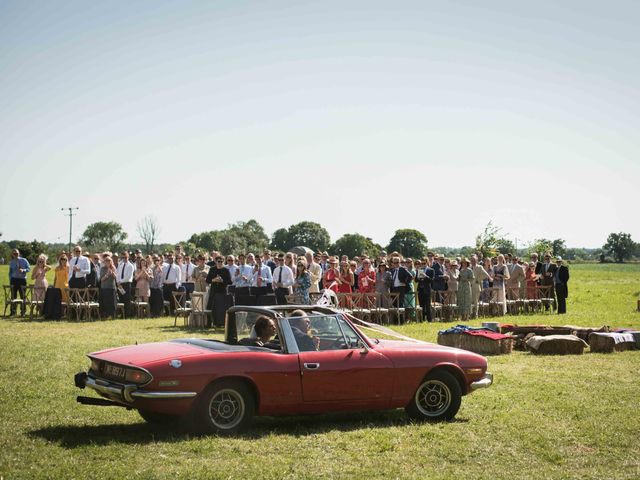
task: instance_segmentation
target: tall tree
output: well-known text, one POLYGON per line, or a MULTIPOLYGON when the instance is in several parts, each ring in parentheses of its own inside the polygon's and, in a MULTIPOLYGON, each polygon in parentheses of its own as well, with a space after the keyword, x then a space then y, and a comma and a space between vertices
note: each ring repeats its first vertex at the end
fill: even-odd
POLYGON ((88 226, 85 230, 79 242, 93 250, 106 250, 117 251, 124 247, 123 241, 127 238, 127 234, 119 223, 115 222, 97 222, 88 226))
POLYGON ((186 242, 195 245, 197 249, 200 249, 209 252, 213 250, 220 250, 221 240, 221 231, 214 230, 206 232, 202 232, 198 234, 193 234, 186 242))
POLYGON ((346 255, 350 258, 364 254, 366 254, 373 258, 377 257, 381 251, 381 247, 375 243, 369 238, 357 233, 353 234, 346 234, 339 238, 331 247, 331 252, 338 255, 346 255))
POLYGON ((406 257, 421 258, 426 254, 427 248, 427 239, 425 235, 417 230, 411 229, 398 229, 395 233, 387 247, 388 252, 397 251, 406 257))
POLYGON ((623 263, 625 260, 630 258, 636 253, 638 246, 632 239, 629 233, 619 232, 621 233, 612 233, 608 236, 607 241, 603 247, 603 249, 613 255, 614 259, 617 263, 623 263))
POLYGON ((542 238, 540 239, 536 239, 528 246, 528 250, 529 254, 535 253, 539 255, 540 258, 543 258, 544 254, 548 252, 553 252, 553 243, 550 239, 542 238))
POLYGON ((315 251, 326 250, 330 244, 330 237, 328 231, 318 223, 308 221, 304 221, 290 226, 288 230, 288 243, 287 250, 295 246, 305 246, 315 251))
POLYGON ((146 245, 146 253, 150 253, 153 249, 156 241, 160 232, 160 228, 156 217, 152 215, 148 215, 139 221, 137 225, 137 231, 140 237, 146 245))
POLYGON ((476 236, 476 250, 482 253, 484 257, 492 257, 499 253, 504 253, 515 252, 515 247, 512 241, 506 239, 506 235, 502 233, 502 229, 494 225, 490 220, 482 233, 476 236))
POLYGON ((220 241, 220 251, 227 253, 244 253, 251 252, 256 253, 260 252, 268 245, 269 239, 261 225, 256 220, 252 219, 246 222, 239 222, 229 225, 227 229, 221 232, 220 241))
POLYGON ((275 231, 272 235, 270 246, 272 249, 285 252, 289 249, 289 239, 288 230, 285 228, 280 228, 275 231))

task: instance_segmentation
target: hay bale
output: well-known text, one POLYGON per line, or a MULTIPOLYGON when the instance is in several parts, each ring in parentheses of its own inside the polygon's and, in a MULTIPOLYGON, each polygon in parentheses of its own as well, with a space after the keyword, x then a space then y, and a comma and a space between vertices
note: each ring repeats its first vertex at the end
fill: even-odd
POLYGON ((462 349, 476 353, 486 355, 493 355, 508 354, 512 352, 514 338, 508 338, 496 340, 476 335, 471 335, 464 333, 438 333, 438 344, 462 349))
POLYGON ((441 345, 451 347, 460 348, 460 337, 463 335, 459 333, 442 333, 438 332, 437 343, 441 345))
POLYGON ((551 354, 555 355, 578 354, 583 354, 584 350, 587 345, 585 341, 574 335, 551 335, 547 336, 533 335, 526 340, 526 346, 533 354, 551 354))
POLYGON ((589 347, 592 352, 607 353, 611 353, 615 351, 621 351, 630 350, 636 348, 636 339, 632 333, 612 333, 594 332, 589 337, 589 347))
POLYGON ((571 330, 573 334, 589 343, 590 334, 596 332, 601 333, 605 333, 610 331, 609 326, 603 326, 598 328, 588 327, 581 327, 569 325, 562 326, 571 330))

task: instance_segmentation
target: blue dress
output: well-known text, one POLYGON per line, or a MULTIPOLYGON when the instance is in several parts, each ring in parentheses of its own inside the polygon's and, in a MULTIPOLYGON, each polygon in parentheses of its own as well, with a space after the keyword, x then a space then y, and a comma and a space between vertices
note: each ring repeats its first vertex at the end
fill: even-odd
POLYGON ((311 277, 308 271, 305 270, 302 274, 296 277, 294 287, 298 294, 302 295, 304 304, 310 304, 309 291, 311 284, 311 277))

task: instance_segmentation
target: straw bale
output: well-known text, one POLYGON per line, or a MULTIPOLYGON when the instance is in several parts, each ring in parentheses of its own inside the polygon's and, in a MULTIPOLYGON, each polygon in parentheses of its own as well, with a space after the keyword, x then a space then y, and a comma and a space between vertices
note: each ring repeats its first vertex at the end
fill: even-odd
POLYGON ((614 337, 610 335, 603 335, 596 332, 589 335, 589 344, 591 352, 608 353, 631 350, 636 348, 636 341, 619 341, 617 344, 614 337))
POLYGON ((480 336, 474 335, 470 335, 463 333, 438 334, 438 344, 455 347, 485 355, 493 355, 508 354, 512 352, 514 338, 495 340, 480 336))
POLYGON ((535 335, 527 337, 526 344, 527 348, 534 354, 551 354, 555 355, 576 354, 584 354, 584 348, 588 345, 585 341, 574 335, 554 335, 544 336, 535 335))

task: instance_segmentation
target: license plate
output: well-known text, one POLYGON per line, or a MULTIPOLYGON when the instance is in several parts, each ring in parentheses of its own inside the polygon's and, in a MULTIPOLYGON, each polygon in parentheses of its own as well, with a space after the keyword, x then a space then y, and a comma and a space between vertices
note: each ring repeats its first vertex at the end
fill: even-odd
POLYGON ((108 377, 111 378, 124 381, 126 374, 126 369, 117 365, 105 364, 103 374, 108 377))

